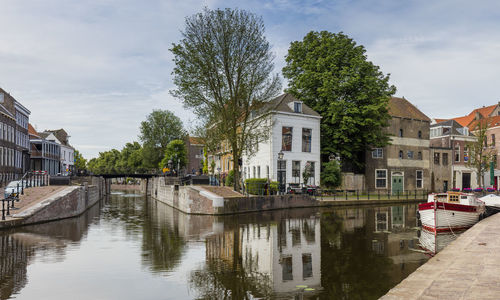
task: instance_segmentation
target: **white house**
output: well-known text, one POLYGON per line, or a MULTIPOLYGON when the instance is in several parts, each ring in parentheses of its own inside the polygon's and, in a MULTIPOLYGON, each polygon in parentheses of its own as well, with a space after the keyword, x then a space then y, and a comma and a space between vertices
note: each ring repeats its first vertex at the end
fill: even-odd
POLYGON ((257 143, 256 150, 253 155, 243 154, 242 161, 242 179, 253 178, 268 178, 272 181, 279 181, 277 176, 282 176, 283 182, 287 187, 289 183, 304 183, 302 174, 307 164, 312 172, 311 176, 306 184, 311 185, 320 185, 320 122, 321 116, 316 112, 290 94, 283 94, 270 102, 270 119, 272 123, 271 132, 268 138, 257 143), (278 156, 280 152, 284 153, 282 161, 278 162, 278 156))
POLYGON ((64 129, 60 129, 56 130, 47 130, 42 134, 45 139, 54 141, 60 145, 60 171, 61 175, 70 175, 74 170, 74 159, 75 161, 74 152, 74 148, 70 146, 68 138, 70 138, 64 129))

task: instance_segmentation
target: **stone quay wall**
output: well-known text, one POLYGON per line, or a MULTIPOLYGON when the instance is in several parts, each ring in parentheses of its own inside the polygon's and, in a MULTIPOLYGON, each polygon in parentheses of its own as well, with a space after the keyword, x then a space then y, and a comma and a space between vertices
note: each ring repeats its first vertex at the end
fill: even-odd
MULTIPOLYGON (((297 195, 255 196, 230 197, 226 198, 220 196, 206 190, 201 186, 188 186, 170 185, 163 176, 149 180, 148 192, 155 199, 186 213, 193 214, 207 214, 212 215, 229 214, 291 208, 321 206, 320 202, 307 195, 297 195)), ((143 185, 145 188, 145 179, 143 185)))
POLYGON ((10 227, 34 224, 74 217, 80 215, 99 201, 106 193, 106 183, 104 179, 96 177, 92 179, 92 185, 85 184, 81 186, 69 186, 19 213, 13 215, 14 219, 9 222, 0 223, 0 229, 10 227))

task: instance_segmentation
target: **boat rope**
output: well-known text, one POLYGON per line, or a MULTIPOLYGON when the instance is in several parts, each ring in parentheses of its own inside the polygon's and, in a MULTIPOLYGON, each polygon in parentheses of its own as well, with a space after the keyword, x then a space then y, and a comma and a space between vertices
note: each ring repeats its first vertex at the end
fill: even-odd
MULTIPOLYGON (((450 218, 446 218, 450 231, 455 238, 457 238, 457 236, 454 232, 451 226, 450 222, 450 218)), ((444 201, 443 204, 443 211, 446 212, 445 205, 444 201)), ((436 235, 438 234, 437 231, 437 225, 436 228, 436 235)), ((437 219, 436 221, 436 226, 437 224, 437 219)), ((437 248, 437 245, 436 246, 437 248)))

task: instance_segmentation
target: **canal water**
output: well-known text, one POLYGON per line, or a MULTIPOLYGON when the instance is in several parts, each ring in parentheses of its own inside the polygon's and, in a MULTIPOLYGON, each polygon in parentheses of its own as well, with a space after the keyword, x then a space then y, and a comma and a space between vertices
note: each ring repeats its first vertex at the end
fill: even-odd
POLYGON ((156 201, 128 192, 115 192, 80 217, 0 232, 0 299, 376 299, 383 295, 430 258, 418 249, 416 204, 392 206, 326 209, 296 209, 223 217, 186 215, 156 201))

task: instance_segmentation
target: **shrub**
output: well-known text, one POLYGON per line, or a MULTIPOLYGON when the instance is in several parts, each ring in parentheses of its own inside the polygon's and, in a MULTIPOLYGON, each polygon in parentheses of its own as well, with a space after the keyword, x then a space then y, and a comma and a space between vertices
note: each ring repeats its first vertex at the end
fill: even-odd
POLYGON ((225 186, 233 186, 234 184, 234 170, 230 170, 228 174, 225 179, 225 186))
POLYGON ((270 184, 270 194, 275 195, 277 194, 278 188, 278 184, 280 184, 276 181, 272 181, 270 184))
POLYGON ((251 178, 245 180, 246 189, 249 194, 258 195, 262 195, 266 194, 265 188, 267 183, 267 179, 265 178, 251 178))

